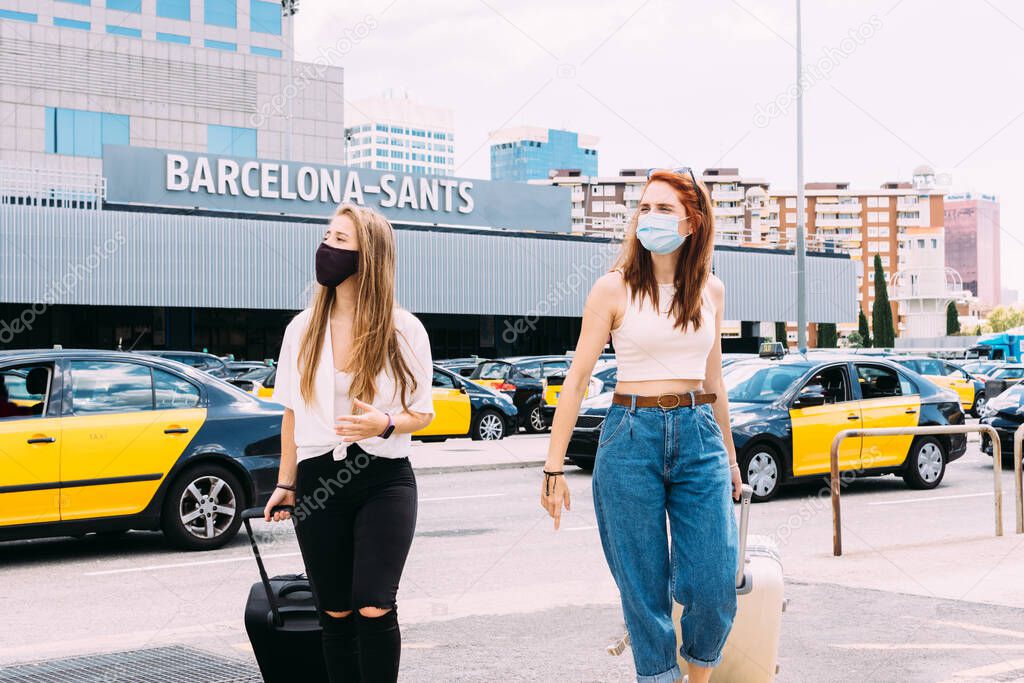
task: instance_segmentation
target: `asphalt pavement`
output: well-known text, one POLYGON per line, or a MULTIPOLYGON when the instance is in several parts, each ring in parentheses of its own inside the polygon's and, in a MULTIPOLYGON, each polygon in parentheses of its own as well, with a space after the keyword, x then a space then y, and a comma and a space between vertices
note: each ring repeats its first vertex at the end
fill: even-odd
MULTIPOLYGON (((832 557, 831 510, 817 483, 785 491, 777 500, 753 507, 752 532, 774 536, 782 549, 790 603, 783 622, 780 681, 1024 681, 1024 550, 1013 528, 1011 479, 1005 475, 1006 536, 993 537, 992 463, 972 441, 967 457, 950 465, 944 484, 934 491, 909 491, 895 476, 855 481, 843 494, 846 553, 832 557)), ((604 650, 623 630, 615 587, 603 560, 594 520, 589 474, 567 467, 574 503, 557 534, 538 505, 538 467, 532 464, 547 445, 543 436, 517 436, 495 445, 461 440, 419 446, 414 460, 421 490, 418 529, 399 598, 405 641, 403 681, 505 680, 631 681, 630 656, 610 657, 604 650)), ((56 539, 0 544, 0 611, 5 616, 0 638, 0 666, 35 660, 181 644, 251 662, 251 654, 242 624, 242 606, 250 585, 258 578, 246 540, 241 535, 218 552, 188 553, 171 550, 157 533, 134 532, 115 538, 56 539)), ((297 571, 301 562, 289 524, 257 524, 271 574, 297 571)))

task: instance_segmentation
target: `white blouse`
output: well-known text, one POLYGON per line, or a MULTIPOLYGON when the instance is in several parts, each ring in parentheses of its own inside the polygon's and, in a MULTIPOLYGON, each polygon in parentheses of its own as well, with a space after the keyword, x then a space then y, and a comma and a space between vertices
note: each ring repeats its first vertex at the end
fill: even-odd
MULTIPOLYGON (((328 323, 314 379, 314 395, 312 404, 306 404, 301 395, 298 362, 299 347, 311 315, 311 309, 306 309, 296 315, 286 328, 278 361, 275 385, 271 400, 293 410, 295 417, 295 440, 297 448, 297 462, 332 451, 335 460, 344 459, 348 443, 335 433, 337 416, 352 413, 352 405, 346 390, 336 397, 336 390, 349 385, 351 378, 350 373, 337 372, 334 367, 330 327, 328 323)), ((422 324, 414 315, 403 309, 395 308, 394 319, 401 352, 416 381, 416 388, 407 399, 409 410, 433 416, 432 390, 433 368, 428 335, 422 324)), ((371 437, 357 442, 363 450, 376 456, 388 458, 401 458, 410 455, 411 433, 393 433, 389 438, 371 437)), ((397 385, 386 366, 376 379, 376 391, 371 405, 394 416, 403 411, 397 385)))

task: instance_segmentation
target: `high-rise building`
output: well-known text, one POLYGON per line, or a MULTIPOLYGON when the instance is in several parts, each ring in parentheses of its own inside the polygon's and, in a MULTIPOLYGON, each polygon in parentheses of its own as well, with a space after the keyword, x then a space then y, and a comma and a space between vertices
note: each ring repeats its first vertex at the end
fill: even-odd
POLYGON ((947 195, 945 199, 944 219, 946 238, 946 265, 956 270, 961 275, 964 287, 980 300, 980 304, 992 308, 1001 303, 1000 242, 1000 207, 998 199, 992 195, 965 193, 947 195))
POLYGON ((598 175, 597 137, 569 131, 536 127, 515 127, 495 131, 490 134, 490 148, 491 180, 521 182, 548 179, 551 172, 560 169, 578 169, 582 175, 590 177, 598 175))
POLYGON ((208 0, 201 4, 186 0, 109 0, 101 2, 41 0, 32 3, 0 0, 0 119, 9 122, 0 131, 0 160, 7 169, 28 169, 35 172, 51 169, 99 175, 103 145, 126 145, 322 163, 344 157, 342 68, 298 63, 291 69, 287 22, 283 22, 280 3, 260 0, 208 0))
POLYGON ((346 133, 348 141, 347 152, 347 164, 354 167, 414 173, 427 175, 452 176, 455 170, 454 153, 454 119, 452 110, 415 102, 406 95, 398 96, 389 93, 379 97, 357 100, 347 104, 346 118, 349 123, 346 133))
MULTIPOLYGON (((807 240, 814 248, 847 251, 863 264, 857 279, 858 300, 869 319, 876 294, 874 280, 874 256, 879 256, 885 277, 898 335, 920 337, 945 335, 945 307, 949 300, 965 296, 958 273, 946 267, 944 236, 943 191, 934 186, 934 174, 928 167, 915 170, 913 182, 889 182, 876 189, 852 189, 847 182, 808 182, 805 187, 807 240)), ((771 195, 782 208, 781 239, 790 247, 795 243, 797 214, 796 193, 792 191, 772 191, 771 195)))

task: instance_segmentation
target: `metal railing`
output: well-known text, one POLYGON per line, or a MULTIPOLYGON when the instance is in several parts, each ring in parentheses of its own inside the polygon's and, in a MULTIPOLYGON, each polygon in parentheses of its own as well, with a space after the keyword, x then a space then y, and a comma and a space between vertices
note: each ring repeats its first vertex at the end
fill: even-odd
MULTIPOLYGON (((995 525, 995 536, 1003 536, 1002 507, 1002 483, 1001 479, 1002 463, 1001 444, 998 432, 990 425, 978 424, 974 425, 945 425, 937 426, 849 429, 838 431, 832 442, 830 456, 830 481, 833 516, 833 556, 842 556, 839 454, 839 446, 847 437, 939 435, 978 433, 987 433, 991 439, 993 451, 993 461, 995 525)), ((1016 490, 1017 533, 1024 533, 1024 520, 1021 516, 1022 508, 1021 487, 1021 461, 1020 454, 1024 433, 1019 427, 1014 437, 1016 490)))
POLYGON ((1024 423, 1015 430, 1013 439, 1014 475, 1015 493, 1016 499, 1015 501, 1016 533, 1020 534, 1024 533, 1024 477, 1022 477, 1022 468, 1024 468, 1024 464, 1022 464, 1022 442, 1024 442, 1024 423))

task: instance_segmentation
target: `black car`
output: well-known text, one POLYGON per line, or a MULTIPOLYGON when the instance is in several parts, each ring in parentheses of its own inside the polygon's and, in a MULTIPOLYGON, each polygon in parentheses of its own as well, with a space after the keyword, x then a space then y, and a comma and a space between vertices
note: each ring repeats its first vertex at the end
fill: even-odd
MULTIPOLYGON (((985 412, 979 422, 994 427, 999 435, 1001 451, 1004 463, 1013 464, 1013 437, 1016 430, 1024 421, 1024 383, 1018 382, 988 401, 985 408, 985 412)), ((993 446, 990 436, 986 433, 982 433, 981 450, 989 456, 993 456, 993 446)))
POLYGON ((571 362, 567 356, 526 356, 482 361, 468 379, 483 385, 502 392, 511 397, 518 411, 519 422, 528 432, 537 433, 545 431, 547 427, 543 412, 544 398, 544 387, 543 380, 557 373, 567 371, 571 362))
POLYGON ((258 389, 265 386, 268 379, 271 375, 275 373, 276 367, 268 365, 258 365, 250 369, 227 379, 228 382, 249 393, 256 393, 258 389))
POLYGON ((273 366, 273 362, 239 361, 227 360, 226 367, 229 379, 243 375, 252 371, 273 366))
POLYGON ((221 379, 225 379, 231 376, 226 362, 219 357, 209 353, 189 351, 157 350, 140 350, 133 353, 136 353, 164 358, 190 366, 221 379))
POLYGON ((435 365, 451 371, 463 377, 469 377, 477 367, 483 359, 476 356, 470 356, 472 357, 460 358, 443 359, 435 361, 435 365))
POLYGON ((150 355, 109 351, 57 349, 52 350, 0 352, 0 527, 0 540, 138 530, 159 529, 178 547, 201 550, 223 547, 238 530, 244 508, 263 505, 276 484, 281 450, 280 430, 283 410, 189 366, 150 355))
MULTIPOLYGON (((841 429, 964 424, 964 415, 957 395, 884 358, 838 354, 814 354, 807 357, 791 354, 778 359, 759 359, 735 362, 724 376, 730 403, 730 425, 743 480, 753 486, 755 502, 773 498, 783 484, 819 478, 830 471, 829 457, 832 439, 841 429)), ((965 435, 860 437, 846 439, 840 449, 840 469, 860 475, 899 474, 910 487, 924 489, 937 487, 944 476, 946 465, 962 456, 967 448, 965 435)), ((584 402, 566 453, 570 461, 584 468, 592 469, 604 419, 611 402, 611 393, 584 402)))

